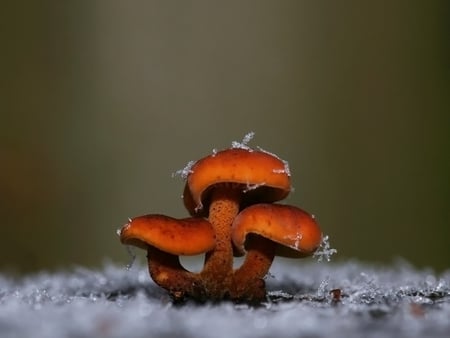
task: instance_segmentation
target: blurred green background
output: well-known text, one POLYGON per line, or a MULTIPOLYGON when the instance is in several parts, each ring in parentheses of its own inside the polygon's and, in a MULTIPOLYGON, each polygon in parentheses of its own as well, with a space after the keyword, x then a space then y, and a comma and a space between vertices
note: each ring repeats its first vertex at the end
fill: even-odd
POLYGON ((429 266, 439 270, 449 267, 450 247, 449 179, 450 167, 450 90, 449 5, 448 1, 342 2, 276 1, 34 1, 4 4, 1 13, 0 192, 0 223, 3 239, 0 248, 0 270, 22 273, 45 269, 60 269, 79 265, 96 267, 107 259, 124 264, 130 261, 115 232, 131 216, 149 213, 163 213, 179 218, 187 215, 180 198, 184 182, 170 175, 189 161, 208 155, 213 148, 225 148, 251 130, 257 133, 251 145, 259 145, 290 161, 295 191, 286 201, 314 213, 339 254, 335 258, 387 263, 400 256, 420 267, 429 266))

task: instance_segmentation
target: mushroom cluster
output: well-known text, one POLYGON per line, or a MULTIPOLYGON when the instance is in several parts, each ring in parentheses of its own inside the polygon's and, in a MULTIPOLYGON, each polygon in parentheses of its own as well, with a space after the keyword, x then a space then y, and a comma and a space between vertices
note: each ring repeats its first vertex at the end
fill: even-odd
POLYGON ((168 291, 176 301, 188 297, 199 300, 212 300, 229 299, 239 301, 260 301, 265 299, 266 293, 264 278, 268 272, 275 255, 285 257, 300 258, 312 255, 320 245, 322 240, 322 233, 313 216, 294 206, 274 204, 286 197, 291 190, 290 172, 287 163, 275 155, 261 149, 253 149, 246 145, 251 136, 247 136, 242 143, 233 143, 231 148, 214 152, 183 169, 182 175, 186 182, 183 195, 184 205, 192 217, 181 219, 156 214, 141 216, 133 218, 119 230, 120 239, 123 244, 135 246, 147 250, 148 265, 151 278, 160 286, 168 291), (197 273, 186 270, 180 262, 179 256, 205 254, 205 262, 202 270, 197 273), (233 269, 233 256, 245 256, 244 261, 239 268, 233 269))

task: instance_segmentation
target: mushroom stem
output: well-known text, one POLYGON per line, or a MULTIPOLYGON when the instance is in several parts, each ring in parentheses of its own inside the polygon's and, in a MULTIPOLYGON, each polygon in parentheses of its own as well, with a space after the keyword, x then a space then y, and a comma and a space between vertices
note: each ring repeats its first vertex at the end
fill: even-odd
POLYGON ((233 251, 231 241, 231 225, 239 210, 239 205, 240 195, 238 191, 234 190, 230 187, 219 187, 214 188, 212 193, 208 219, 214 229, 216 238, 216 245, 214 249, 206 254, 204 267, 200 275, 206 290, 210 298, 217 299, 223 299, 227 294, 231 285, 233 270, 233 251))
POLYGON ((147 255, 149 272, 153 280, 161 287, 167 290, 175 300, 181 300, 188 295, 198 299, 203 298, 198 275, 187 271, 181 264, 178 256, 164 252, 152 246, 149 246, 147 255))
POLYGON ((244 261, 240 268, 236 269, 234 273, 233 284, 233 288, 231 298, 236 299, 252 301, 259 301, 264 300, 266 294, 265 283, 263 279, 267 274, 273 261, 275 254, 275 250, 276 244, 272 241, 263 237, 253 234, 248 234, 246 242, 246 249, 247 253, 244 261))

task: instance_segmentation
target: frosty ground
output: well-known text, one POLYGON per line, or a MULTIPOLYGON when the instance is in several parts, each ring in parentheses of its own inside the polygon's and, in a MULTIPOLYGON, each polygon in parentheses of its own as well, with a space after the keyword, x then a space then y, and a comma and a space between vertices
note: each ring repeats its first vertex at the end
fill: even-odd
POLYGON ((252 306, 227 302, 199 304, 192 302, 174 305, 166 293, 151 281, 144 266, 137 264, 129 270, 122 266, 109 263, 99 270, 79 268, 70 271, 49 274, 45 272, 17 279, 0 273, 0 337, 212 337, 381 337, 450 337, 450 270, 438 275, 429 270, 418 270, 403 261, 386 266, 373 266, 355 262, 335 263, 314 262, 289 264, 284 261, 276 261, 266 282, 269 290, 268 300, 259 306, 252 306))

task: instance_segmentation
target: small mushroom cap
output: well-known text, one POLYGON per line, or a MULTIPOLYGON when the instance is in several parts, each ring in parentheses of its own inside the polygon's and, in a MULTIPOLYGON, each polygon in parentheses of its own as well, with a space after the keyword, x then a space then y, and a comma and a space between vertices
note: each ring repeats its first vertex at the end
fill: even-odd
POLYGON ((195 255, 207 252, 211 250, 215 247, 215 237, 213 229, 211 225, 206 219, 200 218, 195 218, 177 219, 162 215, 146 215, 131 219, 129 223, 125 224, 120 231, 120 239, 123 245, 133 245, 143 249, 147 249, 149 245, 155 247, 162 251, 176 255, 195 255))
POLYGON ((264 202, 268 203, 277 201, 285 198, 289 193, 291 189, 290 174, 285 162, 273 155, 263 151, 237 148, 231 148, 208 156, 199 160, 190 168, 183 196, 185 206, 191 215, 205 213, 203 206, 208 204, 209 194, 208 194, 211 187, 218 184, 229 184, 239 188, 245 195, 245 200, 252 202, 246 204, 249 204, 264 202))
POLYGON ((322 239, 322 233, 313 216, 302 210, 294 206, 271 204, 257 204, 244 209, 235 219, 232 225, 232 240, 238 254, 245 254, 245 242, 247 234, 253 234, 261 236, 271 240, 277 243, 276 251, 276 255, 286 257, 296 258, 305 257, 313 254, 320 244, 322 239))

